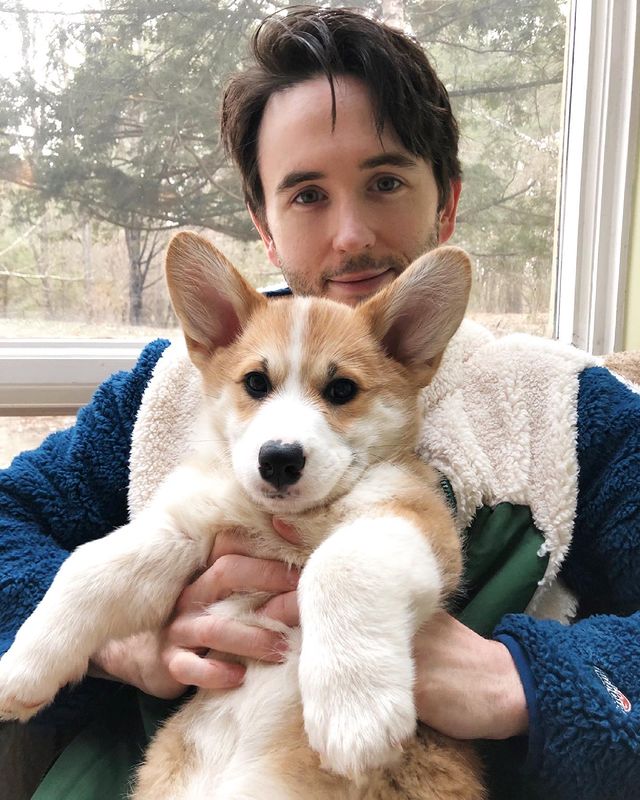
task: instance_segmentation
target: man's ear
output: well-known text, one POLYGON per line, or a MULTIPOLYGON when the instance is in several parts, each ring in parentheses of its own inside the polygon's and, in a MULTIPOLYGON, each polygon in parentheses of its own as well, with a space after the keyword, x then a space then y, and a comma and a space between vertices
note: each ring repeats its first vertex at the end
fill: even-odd
POLYGON ((449 246, 437 248, 416 260, 390 285, 358 308, 357 313, 365 314, 373 331, 389 355, 415 373, 417 383, 422 386, 429 383, 439 365, 444 350, 463 319, 466 310, 471 284, 471 264, 469 256, 461 249, 449 246))
POLYGON ((274 241, 270 233, 266 222, 266 218, 260 218, 254 210, 247 204, 247 209, 253 223, 265 247, 270 262, 276 267, 280 268, 280 259, 276 249, 274 241))
POLYGON ((195 365, 202 368, 210 356, 217 348, 227 346, 235 340, 254 311, 266 303, 266 298, 253 289, 222 254, 202 236, 188 232, 180 232, 171 239, 166 258, 166 275, 169 292, 173 306, 182 326, 191 358, 195 365))
POLYGON ((448 241, 455 231, 458 204, 462 188, 462 183, 459 178, 450 181, 450 191, 448 199, 444 206, 439 213, 439 225, 438 229, 439 237, 439 243, 443 244, 448 241))

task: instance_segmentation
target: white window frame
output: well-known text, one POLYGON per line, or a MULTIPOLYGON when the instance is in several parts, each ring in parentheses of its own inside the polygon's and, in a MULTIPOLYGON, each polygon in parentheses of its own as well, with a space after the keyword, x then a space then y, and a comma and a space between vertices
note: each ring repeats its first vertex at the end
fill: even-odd
POLYGON ((627 278, 630 252, 633 192, 637 169, 640 104, 640 31, 637 0, 572 0, 568 23, 568 65, 566 79, 563 162, 561 166, 555 308, 555 337, 598 355, 622 348, 627 278))
MULTIPOLYGON (((630 243, 633 183, 636 177, 640 110, 640 27, 638 23, 638 0, 572 0, 568 20, 568 62, 565 97, 564 150, 560 179, 555 296, 555 337, 599 355, 621 347, 624 318, 624 302, 630 243)), ((144 343, 115 340, 28 340, 0 341, 0 415, 70 414, 87 402, 96 386, 114 372, 132 367, 144 343)))
POLYGON ((22 339, 0 342, 0 416, 55 415, 71 415, 89 401, 96 387, 114 372, 131 369, 144 345, 142 341, 22 339))

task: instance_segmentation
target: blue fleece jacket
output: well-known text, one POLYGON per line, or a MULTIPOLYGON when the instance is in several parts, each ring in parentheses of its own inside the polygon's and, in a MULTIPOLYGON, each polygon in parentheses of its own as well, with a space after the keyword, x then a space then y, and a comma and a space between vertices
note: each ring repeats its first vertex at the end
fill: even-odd
MULTIPOLYGON (((530 713, 527 764, 548 796, 571 800, 621 800, 638 796, 640 781, 640 495, 640 397, 603 368, 589 368, 579 376, 576 444, 579 468, 578 505, 572 546, 560 576, 580 600, 579 618, 571 627, 514 614, 504 618, 494 634, 509 647, 522 677, 530 713)), ((157 341, 146 347, 133 371, 115 375, 99 388, 91 403, 79 413, 75 428, 51 435, 38 450, 19 455, 8 470, 0 472, 0 653, 8 648, 19 626, 39 601, 66 556, 80 543, 100 537, 126 521, 131 435, 144 390, 167 341, 157 341)), ((107 697, 111 687, 107 683, 87 680, 77 690, 64 692, 46 713, 49 719, 81 715, 89 697, 107 697)))

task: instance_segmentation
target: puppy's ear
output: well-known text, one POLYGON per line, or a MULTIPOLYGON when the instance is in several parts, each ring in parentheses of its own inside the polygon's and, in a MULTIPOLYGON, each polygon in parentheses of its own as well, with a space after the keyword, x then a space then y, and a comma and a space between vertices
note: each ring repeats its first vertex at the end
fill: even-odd
POLYGON ((464 317, 471 285, 471 263, 468 255, 459 248, 448 246, 437 248, 416 260, 394 282, 361 306, 357 311, 368 316, 371 327, 389 355, 413 371, 419 385, 427 385, 438 367, 444 350, 464 317))
POLYGON ((251 287, 232 265, 215 247, 202 237, 190 232, 181 232, 174 236, 169 245, 166 260, 166 275, 169 292, 173 306, 182 326, 191 358, 200 369, 216 349, 231 344, 239 334, 254 311, 268 301, 251 287))

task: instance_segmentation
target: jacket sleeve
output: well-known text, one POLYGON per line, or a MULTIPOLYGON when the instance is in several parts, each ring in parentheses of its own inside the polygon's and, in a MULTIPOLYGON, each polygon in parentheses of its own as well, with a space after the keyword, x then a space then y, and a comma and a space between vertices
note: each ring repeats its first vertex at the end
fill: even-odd
POLYGON ((79 412, 75 427, 50 435, 38 449, 17 456, 9 468, 0 472, 0 654, 8 649, 20 625, 41 599, 63 561, 76 546, 106 534, 127 521, 128 464, 131 436, 141 399, 155 365, 169 342, 159 340, 147 346, 132 371, 117 373, 100 386, 89 404, 79 412))
POLYGON ((562 570, 562 578, 579 599, 578 620, 570 626, 514 614, 504 618, 494 634, 508 646, 521 673, 530 711, 528 768, 550 796, 571 800, 615 800, 636 796, 640 780, 640 394, 603 368, 590 368, 580 375, 577 416, 578 500, 573 545, 562 570))

